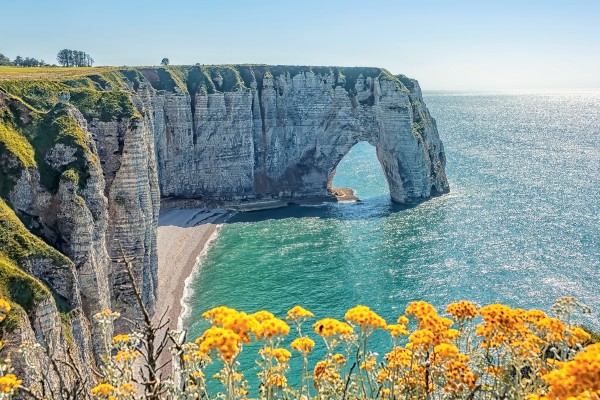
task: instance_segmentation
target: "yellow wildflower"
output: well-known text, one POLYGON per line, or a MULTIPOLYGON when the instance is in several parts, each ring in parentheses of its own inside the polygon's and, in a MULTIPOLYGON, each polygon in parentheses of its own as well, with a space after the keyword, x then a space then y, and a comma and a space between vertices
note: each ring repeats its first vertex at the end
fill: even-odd
POLYGON ((393 369, 401 367, 407 367, 411 365, 412 353, 410 350, 397 346, 392 349, 392 351, 386 354, 385 358, 388 362, 389 368, 393 369))
POLYGON ((208 354, 212 349, 216 349, 222 357, 224 361, 231 361, 240 351, 239 345, 241 342, 240 336, 234 332, 232 330, 213 326, 206 330, 200 338, 196 339, 196 343, 199 347, 201 353, 208 354))
POLYGON ((0 377, 0 393, 10 393, 17 389, 20 385, 23 382, 17 378, 14 374, 7 374, 5 375, 0 377))
POLYGON ((289 333, 290 327, 282 320, 277 318, 273 318, 261 322, 256 332, 257 339, 261 339, 265 337, 270 339, 276 336, 284 336, 289 333))
POLYGON ((0 322, 4 320, 7 316, 11 309, 10 303, 6 300, 4 298, 0 298, 0 322))
POLYGON ((264 310, 261 310, 250 315, 253 317, 259 322, 261 322, 270 319, 275 318, 274 314, 264 310))
POLYGON ((102 383, 91 389, 91 394, 95 396, 107 396, 111 394, 115 391, 115 387, 110 384, 106 383, 102 383))
POLYGON ((382 383, 383 383, 390 378, 390 375, 388 371, 384 369, 380 369, 377 376, 376 381, 381 384, 382 383))
POLYGON ((311 339, 307 337, 301 337, 296 339, 292 342, 290 347, 295 350, 303 354, 307 355, 311 353, 315 345, 315 342, 311 339))
POLYGON ((359 367, 362 370, 366 370, 370 371, 375 369, 376 363, 376 356, 372 355, 371 355, 367 357, 365 361, 363 361, 359 367))
POLYGON ((336 335, 347 335, 353 333, 352 327, 345 323, 332 318, 326 318, 316 322, 313 327, 316 333, 325 338, 336 335))
POLYGON ((391 336, 396 338, 402 335, 407 335, 408 331, 405 325, 399 324, 388 324, 385 329, 391 334, 391 336))
POLYGON ((310 318, 314 317, 314 314, 298 305, 297 305, 288 311, 286 318, 286 320, 296 320, 310 318))
POLYGON ((353 323, 361 327, 362 330, 369 328, 375 329, 380 328, 384 328, 387 324, 385 320, 366 306, 359 305, 347 311, 345 315, 345 319, 351 323, 353 323))
POLYGON ((345 359, 344 355, 338 353, 332 356, 332 361, 337 364, 342 365, 346 363, 346 359, 345 359))
POLYGON ((566 327, 562 321, 557 318, 546 317, 539 320, 534 323, 537 328, 543 333, 542 337, 549 341, 562 341, 564 338, 566 327))
MULTIPOLYGON (((236 333, 240 338, 241 342, 246 343, 251 343, 250 334, 252 332, 258 336, 258 333, 260 324, 254 316, 246 314, 245 312, 238 312, 232 309, 229 309, 230 311, 220 317, 218 322, 212 322, 216 325, 219 325, 223 328, 228 329, 236 333)), ((263 322, 269 321, 268 319, 263 322)))
POLYGON ((580 327, 571 327, 568 331, 568 343, 571 347, 577 344, 581 345, 585 343, 591 339, 591 335, 580 327))
POLYGON ((129 383, 125 383, 120 386, 118 391, 120 395, 126 396, 130 396, 136 393, 136 390, 133 384, 128 382, 129 383))
POLYGON ((415 301, 417 302, 412 302, 406 307, 405 314, 409 315, 413 315, 419 319, 425 316, 432 314, 437 314, 436 309, 430 304, 426 302, 422 301, 415 301))
POLYGON ((114 336, 112 340, 114 344, 124 344, 129 343, 131 339, 129 335, 125 334, 120 334, 115 336, 114 336))
POLYGON ((281 348, 276 348, 274 349, 270 347, 266 347, 263 349, 259 350, 259 352, 262 356, 266 355, 270 356, 274 358, 279 362, 277 363, 284 363, 288 362, 291 356, 291 354, 287 349, 281 348))
POLYGON ((590 345, 583 351, 575 355, 572 361, 564 362, 559 369, 550 372, 542 377, 550 385, 547 396, 540 397, 543 399, 556 399, 587 398, 592 399, 600 397, 600 343, 590 345))
POLYGON ((287 380, 285 376, 281 374, 274 374, 270 376, 269 375, 267 382, 270 385, 276 387, 283 388, 287 387, 287 380))
POLYGON ((451 344, 443 343, 442 344, 436 345, 434 348, 434 353, 438 356, 442 358, 446 358, 455 357, 458 355, 459 351, 457 347, 451 344))
POLYGON ((115 360, 122 363, 130 361, 140 356, 141 354, 139 351, 131 349, 122 349, 117 352, 114 357, 115 360))
POLYGON ((413 332, 409 337, 409 341, 415 346, 421 346, 428 347, 434 343, 434 334, 430 330, 424 329, 420 329, 413 332))
POLYGON ((478 311, 476 306, 473 303, 463 300, 456 303, 452 303, 447 306, 446 312, 451 315, 458 320, 469 320, 474 318, 478 315, 478 311))

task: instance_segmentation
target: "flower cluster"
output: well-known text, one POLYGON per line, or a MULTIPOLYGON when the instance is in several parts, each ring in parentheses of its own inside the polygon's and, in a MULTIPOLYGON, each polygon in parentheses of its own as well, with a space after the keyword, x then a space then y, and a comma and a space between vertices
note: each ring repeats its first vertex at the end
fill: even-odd
POLYGON ((10 373, 0 377, 0 394, 10 395, 21 385, 22 381, 18 379, 14 374, 10 373))
POLYGON ((418 322, 418 330, 412 333, 408 340, 415 346, 420 347, 426 352, 431 346, 449 342, 457 337, 459 333, 456 329, 449 329, 455 322, 452 320, 438 315, 437 310, 431 304, 421 301, 409 303, 404 314, 415 316, 418 322))
MULTIPOLYGON (((600 344, 589 344, 594 339, 584 328, 570 324, 571 310, 586 311, 585 307, 572 298, 564 298, 556 308, 558 316, 551 316, 539 310, 522 310, 498 303, 480 307, 465 301, 450 304, 446 309, 448 317, 439 314, 433 305, 420 301, 410 303, 392 325, 367 307, 357 306, 347 311, 345 317, 349 324, 336 319, 324 318, 313 324, 314 333, 323 338, 325 346, 323 359, 308 360, 317 354, 315 340, 301 333, 301 324, 314 314, 298 306, 288 311, 286 319, 296 327, 298 334, 287 347, 284 340, 291 330, 286 321, 265 310, 249 314, 226 307, 217 307, 203 314, 212 323, 195 342, 183 343, 183 332, 171 332, 171 337, 176 344, 173 354, 178 360, 177 379, 170 383, 169 395, 178 400, 205 398, 246 399, 252 389, 241 372, 239 356, 247 343, 258 342, 258 396, 264 399, 300 398, 305 400, 337 398, 358 399, 396 399, 400 398, 463 399, 515 398, 531 400, 600 399, 600 344), (382 359, 368 347, 370 334, 382 327, 391 336, 392 348, 382 359), (294 386, 288 378, 292 353, 293 349, 303 359, 299 386, 294 386), (213 394, 207 375, 222 383, 225 391, 213 394), (207 366, 213 362, 214 355, 218 373, 205 374, 207 366), (401 343, 400 336, 407 336, 407 343, 401 343)), ((108 348, 100 368, 102 379, 89 393, 94 400, 129 400, 140 398, 133 383, 133 368, 145 347, 140 333, 109 335, 105 344, 108 348)), ((11 399, 22 384, 10 367, 0 363, 0 400, 11 399)), ((103 333, 112 332, 111 324, 119 314, 105 310, 95 316, 103 333)), ((26 361, 38 354, 39 345, 23 347, 22 354, 26 361)), ((0 301, 0 316, 6 316, 11 304, 0 301)))
POLYGON ((345 317, 346 320, 351 323, 359 326, 363 330, 382 328, 386 328, 387 324, 385 320, 374 312, 367 306, 359 305, 353 308, 352 308, 346 312, 345 317))
POLYGON ((465 320, 470 320, 478 316, 478 310, 475 304, 463 300, 458 302, 449 304, 446 309, 446 312, 453 317, 458 321, 465 320))
POLYGON ((297 338, 291 343, 290 347, 295 350, 302 354, 308 355, 312 352, 315 345, 315 341, 307 337, 299 337, 301 338, 297 338))
POLYGON ((284 348, 276 348, 274 349, 270 347, 266 347, 258 351, 260 355, 272 357, 277 360, 278 363, 282 364, 288 362, 291 356, 290 351, 284 348))
POLYGON ((549 387, 547 393, 540 395, 530 395, 527 400, 581 399, 596 399, 600 398, 600 343, 590 345, 583 351, 574 356, 573 360, 566 362, 558 363, 559 368, 550 372, 542 377, 548 383, 549 387))
POLYGON ((314 314, 311 312, 298 305, 297 305, 288 311, 286 318, 286 320, 293 320, 306 319, 314 317, 314 314))
POLYGON ((328 338, 332 336, 339 335, 339 336, 353 334, 353 328, 347 324, 338 320, 331 318, 325 318, 316 322, 313 326, 314 331, 319 335, 324 338, 328 338))
POLYGON ((196 343, 199 347, 200 353, 209 354, 213 349, 217 350, 221 358, 225 361, 230 361, 237 356, 240 350, 240 344, 242 340, 239 335, 232 330, 214 326, 204 332, 202 336, 196 339, 196 343))
POLYGON ((278 336, 285 336, 290 332, 290 327, 283 320, 276 318, 272 318, 261 322, 258 330, 256 335, 258 339, 266 338, 271 339, 278 336))

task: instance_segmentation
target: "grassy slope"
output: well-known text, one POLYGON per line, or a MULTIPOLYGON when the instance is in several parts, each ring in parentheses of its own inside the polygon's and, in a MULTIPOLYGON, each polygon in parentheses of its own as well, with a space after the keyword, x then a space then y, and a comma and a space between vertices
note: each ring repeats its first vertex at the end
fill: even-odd
MULTIPOLYGON (((23 271, 19 266, 26 265, 32 258, 49 260, 57 267, 71 267, 72 263, 69 259, 31 233, 27 229, 4 200, 0 199, 0 296, 9 300, 14 307, 21 308, 27 312, 31 311, 37 304, 53 295, 45 284, 23 271)), ((59 307, 63 306, 63 311, 67 311, 64 307, 64 302, 57 298, 59 307)), ((9 327, 15 327, 19 321, 10 321, 9 327)))

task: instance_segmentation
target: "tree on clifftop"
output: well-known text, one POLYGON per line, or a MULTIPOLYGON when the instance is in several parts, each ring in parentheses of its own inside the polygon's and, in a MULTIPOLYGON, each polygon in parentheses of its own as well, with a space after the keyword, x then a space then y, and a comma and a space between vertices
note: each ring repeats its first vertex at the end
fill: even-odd
POLYGON ((166 66, 170 64, 170 60, 166 57, 161 60, 161 65, 166 66))
POLYGON ((57 55, 57 60, 60 65, 66 67, 90 67, 94 64, 94 59, 88 54, 82 51, 63 49, 57 55))

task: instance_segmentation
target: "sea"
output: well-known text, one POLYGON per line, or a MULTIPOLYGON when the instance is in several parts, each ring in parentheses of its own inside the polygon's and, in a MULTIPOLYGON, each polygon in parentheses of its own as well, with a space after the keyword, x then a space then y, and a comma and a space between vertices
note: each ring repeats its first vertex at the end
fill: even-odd
MULTIPOLYGON (((463 299, 482 305, 500 303, 523 308, 538 308, 548 312, 558 298, 571 295, 591 308, 591 314, 574 316, 574 320, 596 330, 600 329, 600 90, 488 93, 424 92, 424 100, 436 122, 446 153, 450 193, 406 209, 391 202, 388 187, 373 146, 365 142, 356 144, 337 167, 333 186, 354 188, 359 203, 330 203, 314 206, 293 206, 283 209, 237 214, 223 226, 189 282, 189 294, 184 300, 191 311, 184 323, 192 340, 209 327, 200 314, 214 306, 224 305, 248 312, 266 309, 283 319, 288 309, 298 304, 313 312, 317 318, 343 318, 345 311, 358 304, 366 305, 391 322, 404 313, 407 303, 421 299, 431 303, 443 314, 447 304, 463 299)), ((387 344, 383 337, 375 338, 375 347, 387 344)))

